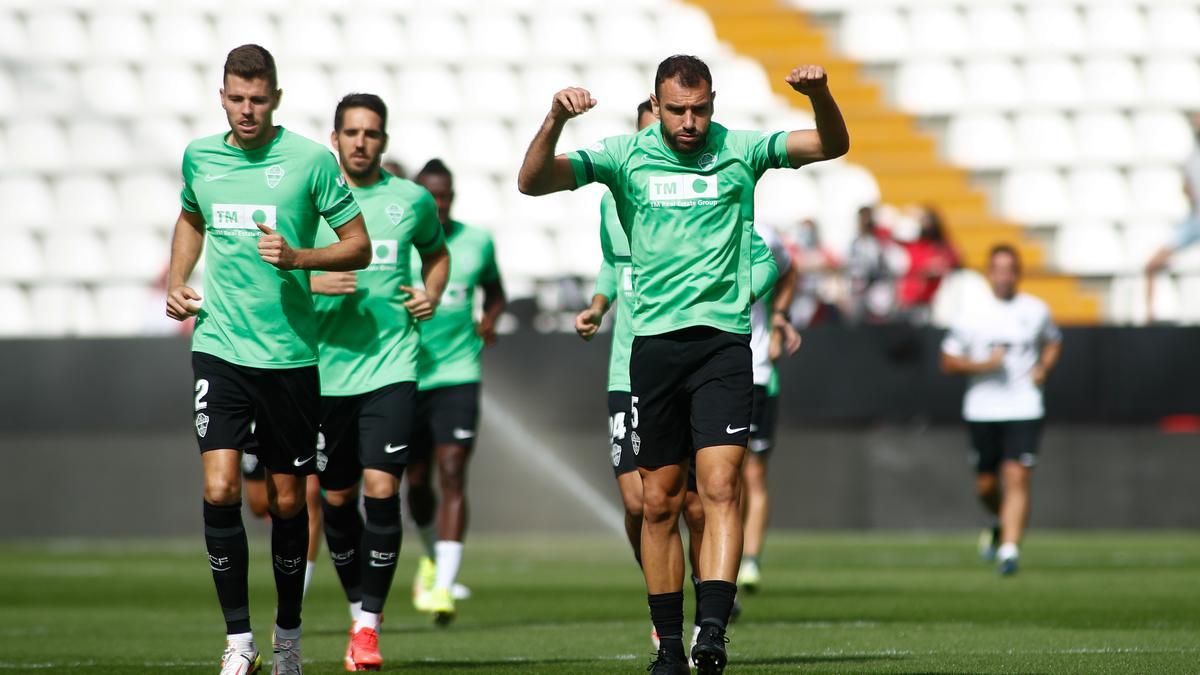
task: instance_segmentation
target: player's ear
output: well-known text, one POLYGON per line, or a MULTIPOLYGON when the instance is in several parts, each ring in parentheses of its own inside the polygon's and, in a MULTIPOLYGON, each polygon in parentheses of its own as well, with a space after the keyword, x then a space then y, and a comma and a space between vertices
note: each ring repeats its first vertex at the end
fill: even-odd
POLYGON ((336 151, 340 152, 340 148, 339 135, 336 129, 331 132, 330 139, 331 145, 336 151))
POLYGON ((655 117, 661 117, 659 102, 655 94, 650 95, 651 110, 655 117))
POLYGON ((274 91, 273 95, 273 99, 271 109, 273 111, 277 110, 280 106, 283 94, 283 90, 280 88, 274 91))
POLYGON ((390 138, 385 131, 382 138, 381 155, 387 151, 388 147, 389 140, 390 138))

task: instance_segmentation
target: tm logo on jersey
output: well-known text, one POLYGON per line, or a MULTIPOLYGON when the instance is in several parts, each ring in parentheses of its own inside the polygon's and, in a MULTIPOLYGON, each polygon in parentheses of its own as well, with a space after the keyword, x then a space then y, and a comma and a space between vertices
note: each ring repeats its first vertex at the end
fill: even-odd
POLYGON ((667 207, 675 207, 708 206, 715 205, 719 194, 716 176, 704 176, 692 174, 650 177, 647 182, 647 199, 652 206, 667 207))
POLYGON ((258 225, 262 224, 272 229, 277 229, 276 210, 276 205, 228 204, 213 204, 210 224, 218 234, 233 236, 256 237, 260 235, 258 225))
POLYGON ((395 270, 397 266, 399 249, 398 240, 392 239, 373 239, 371 243, 373 247, 373 257, 368 270, 395 270))

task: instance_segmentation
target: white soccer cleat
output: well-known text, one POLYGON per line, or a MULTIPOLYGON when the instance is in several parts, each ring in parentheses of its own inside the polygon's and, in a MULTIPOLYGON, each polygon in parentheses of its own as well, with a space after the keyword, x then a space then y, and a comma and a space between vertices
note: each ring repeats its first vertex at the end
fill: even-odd
POLYGON ((694 625, 693 627, 692 636, 688 651, 688 663, 693 668, 697 668, 696 664, 691 655, 697 643, 701 629, 699 625, 694 625))
POLYGON ((229 641, 221 658, 221 668, 220 675, 253 675, 261 671, 262 659, 253 642, 235 643, 229 641))
POLYGON ((281 639, 277 636, 273 636, 273 654, 272 675, 302 675, 303 671, 300 644, 300 639, 281 639))
POLYGON ((652 643, 656 652, 660 647, 660 639, 655 628, 652 623, 650 635, 652 643))

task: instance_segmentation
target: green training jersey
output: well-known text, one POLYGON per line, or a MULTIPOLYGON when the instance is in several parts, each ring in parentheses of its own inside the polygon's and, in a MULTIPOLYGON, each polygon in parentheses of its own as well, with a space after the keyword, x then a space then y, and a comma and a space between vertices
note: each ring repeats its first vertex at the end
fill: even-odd
MULTIPOLYGON (((601 199, 601 248, 603 260, 596 282, 594 293, 608 298, 611 302, 619 300, 616 305, 609 365, 608 391, 630 391, 629 365, 633 338, 632 315, 636 300, 628 239, 617 213, 615 200, 610 192, 601 199)), ((777 267, 769 247, 752 227, 752 264, 751 271, 753 292, 756 298, 772 289, 777 277, 777 267)))
MULTIPOLYGON (((434 317, 422 323, 420 349, 418 361, 418 388, 422 390, 480 381, 483 341, 476 331, 475 308, 475 287, 500 283, 500 277, 491 236, 484 230, 452 220, 446 234, 446 242, 451 258, 451 268, 448 282, 434 317)), ((419 257, 413 256, 414 270, 419 267, 419 257)))
MULTIPOLYGON (((397 382, 416 382, 421 331, 403 304, 410 296, 400 290, 400 286, 411 286, 413 277, 421 278, 421 266, 414 272, 409 263, 412 249, 427 254, 444 246, 444 236, 433 197, 419 184, 382 172, 382 179, 371 186, 350 188, 362 211, 373 248, 372 264, 357 273, 357 290, 354 294, 337 296, 314 295, 320 338, 320 376, 323 396, 346 396, 366 393, 397 382)), ((331 230, 321 229, 316 244, 322 245, 336 241, 336 236, 331 230)))
POLYGON ((225 142, 226 133, 202 138, 190 143, 182 157, 182 209, 204 217, 207 243, 202 306, 198 314, 191 348, 246 367, 291 368, 317 364, 317 323, 306 270, 282 271, 262 260, 257 249, 261 223, 279 232, 293 248, 313 248, 321 217, 336 229, 360 213, 330 150, 279 126, 273 139, 264 146, 248 151, 225 142))
POLYGON ((751 240, 756 182, 767 169, 790 167, 786 152, 787 132, 767 133, 728 130, 715 122, 710 128, 706 146, 694 153, 678 154, 662 138, 661 124, 652 125, 635 134, 611 137, 569 155, 578 187, 595 181, 608 185, 614 197, 618 214, 630 241, 636 306, 632 316, 634 335, 654 335, 701 324, 734 333, 750 333, 749 311, 751 296, 751 240))

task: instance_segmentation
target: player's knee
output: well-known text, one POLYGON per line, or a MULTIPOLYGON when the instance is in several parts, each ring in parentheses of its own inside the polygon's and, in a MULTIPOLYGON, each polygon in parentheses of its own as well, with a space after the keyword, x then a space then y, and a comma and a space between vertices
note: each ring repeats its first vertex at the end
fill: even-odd
POLYGON ((299 514, 302 510, 306 509, 306 500, 302 492, 295 494, 288 492, 280 492, 275 495, 271 502, 271 512, 283 518, 292 518, 299 514))
POLYGON ((643 516, 646 521, 653 522, 673 521, 678 518, 680 507, 679 499, 665 490, 653 488, 648 485, 643 494, 643 516))
POLYGON ((735 470, 725 469, 721 469, 710 472, 699 482, 700 493, 707 502, 717 504, 730 504, 738 502, 740 498, 738 474, 735 470))
POLYGON ((636 498, 630 495, 622 495, 623 502, 625 511, 628 516, 637 519, 643 518, 644 514, 644 508, 643 501, 640 497, 636 498))
POLYGON ((330 506, 335 508, 339 508, 351 503, 357 502, 357 494, 352 488, 341 490, 325 490, 321 497, 324 502, 330 506))
POLYGON ((237 504, 241 499, 241 480, 231 480, 224 476, 207 476, 205 482, 204 497, 205 501, 216 506, 237 504))
POLYGON ((705 518, 703 504, 698 498, 687 502, 684 513, 686 523, 690 532, 702 534, 705 526, 705 518))

